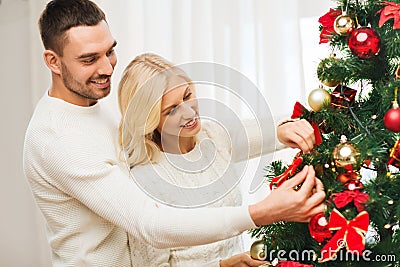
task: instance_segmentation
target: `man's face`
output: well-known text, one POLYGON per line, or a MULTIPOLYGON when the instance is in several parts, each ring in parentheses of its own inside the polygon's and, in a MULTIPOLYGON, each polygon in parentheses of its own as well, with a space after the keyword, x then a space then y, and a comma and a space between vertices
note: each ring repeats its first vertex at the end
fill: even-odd
POLYGON ((79 105, 88 101, 94 104, 97 100, 106 96, 110 93, 111 79, 110 79, 117 61, 116 55, 114 49, 116 42, 110 33, 108 25, 105 21, 101 21, 97 26, 81 26, 72 28, 67 32, 68 40, 64 48, 62 57, 60 57, 61 61, 61 70, 60 74, 64 85, 69 91, 69 97, 71 102, 79 105))

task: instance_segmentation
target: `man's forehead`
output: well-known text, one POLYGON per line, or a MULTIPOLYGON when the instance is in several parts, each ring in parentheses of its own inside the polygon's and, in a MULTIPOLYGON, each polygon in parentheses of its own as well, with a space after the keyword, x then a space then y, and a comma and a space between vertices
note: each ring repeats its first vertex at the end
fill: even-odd
POLYGON ((75 52, 83 54, 92 53, 98 53, 105 52, 114 46, 115 40, 112 36, 108 26, 106 22, 104 20, 98 24, 94 26, 82 26, 74 27, 70 29, 66 32, 67 36, 67 41, 65 49, 73 49, 75 52))

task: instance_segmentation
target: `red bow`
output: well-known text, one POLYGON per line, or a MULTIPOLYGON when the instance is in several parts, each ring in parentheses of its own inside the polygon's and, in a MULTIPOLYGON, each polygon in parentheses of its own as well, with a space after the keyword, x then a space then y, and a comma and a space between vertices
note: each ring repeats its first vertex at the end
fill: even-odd
POLYGON ((291 165, 280 175, 273 178, 270 183, 270 189, 276 188, 278 187, 291 176, 294 175, 295 172, 298 166, 302 163, 303 159, 302 157, 296 157, 293 161, 291 165))
POLYGON ((353 220, 348 221, 338 210, 334 209, 331 213, 330 220, 328 226, 331 231, 338 230, 335 234, 329 241, 321 250, 321 258, 320 262, 325 262, 330 260, 334 258, 339 250, 344 246, 346 246, 347 250, 353 253, 362 253, 365 247, 365 235, 368 229, 369 221, 369 214, 365 211, 363 211, 356 216, 353 220))
POLYGON ((381 3, 387 5, 376 13, 381 13, 380 19, 379 22, 379 27, 380 27, 388 20, 392 18, 394 19, 393 29, 399 29, 400 27, 400 4, 397 4, 393 2, 388 2, 386 1, 381 3))
MULTIPOLYGON (((307 110, 301 103, 297 102, 296 102, 294 106, 293 112, 291 118, 294 119, 299 118, 305 113, 303 112, 307 110)), ((315 146, 313 147, 316 147, 322 143, 322 139, 320 131, 317 124, 314 122, 311 123, 311 124, 314 130, 315 142, 315 146)))
POLYGON ((364 204, 368 201, 369 197, 369 195, 365 193, 361 192, 357 190, 346 190, 346 191, 335 194, 334 201, 335 205, 339 208, 343 208, 344 207, 351 202, 354 201, 354 204, 359 212, 364 210, 364 204))
POLYGON ((298 262, 290 261, 279 261, 279 265, 278 263, 277 267, 313 267, 313 265, 303 264, 298 262))
POLYGON ((328 43, 332 38, 334 34, 336 34, 334 30, 334 22, 337 17, 341 14, 341 11, 337 10, 335 10, 331 8, 328 12, 319 18, 318 22, 322 25, 322 29, 320 35, 320 44, 323 43, 328 43))

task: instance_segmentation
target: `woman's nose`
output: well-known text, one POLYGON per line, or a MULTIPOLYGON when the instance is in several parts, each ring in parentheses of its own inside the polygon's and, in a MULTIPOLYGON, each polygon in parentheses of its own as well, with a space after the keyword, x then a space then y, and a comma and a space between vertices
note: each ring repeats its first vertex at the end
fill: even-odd
POLYGON ((185 102, 184 101, 181 105, 182 115, 185 119, 188 119, 193 118, 196 114, 196 112, 190 104, 191 103, 185 102))

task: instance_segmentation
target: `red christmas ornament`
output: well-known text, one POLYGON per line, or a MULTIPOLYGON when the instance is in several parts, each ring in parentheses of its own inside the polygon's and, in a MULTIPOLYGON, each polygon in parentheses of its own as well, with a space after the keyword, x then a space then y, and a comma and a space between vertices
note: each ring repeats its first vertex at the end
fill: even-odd
POLYGON ((393 108, 387 111, 385 115, 383 120, 385 125, 387 129, 393 132, 400 132, 400 108, 396 107, 393 107, 393 108))
POLYGON ((332 234, 328 227, 328 223, 324 215, 322 212, 317 214, 312 217, 309 223, 309 227, 310 235, 311 235, 313 239, 320 243, 329 238, 333 235, 332 234))
POLYGON ((363 185, 361 181, 359 180, 352 180, 348 182, 345 185, 347 189, 351 191, 356 190, 363 189, 363 185))
POLYGON ((365 59, 371 58, 379 52, 380 48, 380 38, 376 31, 369 27, 362 27, 352 31, 349 38, 348 43, 350 49, 352 53, 360 58, 365 59))

